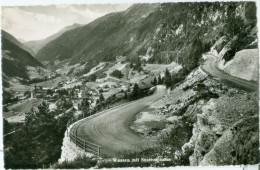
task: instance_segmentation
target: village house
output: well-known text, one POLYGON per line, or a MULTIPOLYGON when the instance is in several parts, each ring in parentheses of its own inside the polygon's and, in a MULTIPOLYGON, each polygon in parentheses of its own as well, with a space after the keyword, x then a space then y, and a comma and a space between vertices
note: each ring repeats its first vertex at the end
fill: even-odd
POLYGON ((73 106, 74 109, 79 110, 80 110, 80 106, 81 102, 80 100, 74 100, 76 99, 72 100, 73 106))
POLYGON ((35 88, 32 90, 31 94, 31 98, 46 98, 47 96, 47 90, 49 89, 43 88, 41 87, 43 86, 38 86, 38 88, 35 84, 35 88))
POLYGON ((90 97, 90 93, 87 91, 80 91, 78 94, 78 98, 89 98, 90 97))
POLYGON ((85 87, 85 83, 83 83, 83 84, 80 88, 79 92, 78 93, 78 98, 89 98, 91 95, 91 89, 89 89, 86 85, 85 87))

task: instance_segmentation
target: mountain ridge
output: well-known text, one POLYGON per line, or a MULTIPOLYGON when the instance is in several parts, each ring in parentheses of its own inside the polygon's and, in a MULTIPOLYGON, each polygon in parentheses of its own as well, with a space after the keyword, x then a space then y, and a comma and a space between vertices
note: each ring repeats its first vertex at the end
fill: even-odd
MULTIPOLYGON (((66 32, 56 39, 49 43, 37 53, 36 58, 43 62, 50 68, 58 68, 66 64, 70 65, 88 62, 86 68, 82 74, 86 73, 94 66, 103 61, 111 61, 115 60, 116 56, 127 56, 128 61, 135 62, 144 56, 149 56, 148 63, 169 63, 173 61, 183 65, 185 69, 190 71, 197 67, 203 52, 209 51, 211 46, 223 35, 227 35, 229 41, 241 41, 241 49, 256 39, 256 35, 249 37, 241 38, 233 40, 236 35, 242 30, 251 30, 255 25, 256 19, 251 17, 250 11, 255 4, 253 3, 244 3, 218 2, 212 3, 204 2, 202 3, 176 3, 154 4, 136 4, 130 7, 125 11, 108 14, 86 25, 66 32)), ((238 51, 238 48, 233 47, 229 50, 238 51)))
POLYGON ((28 41, 24 42, 24 44, 31 48, 35 55, 38 51, 47 44, 53 40, 57 38, 63 34, 65 32, 78 27, 82 26, 81 24, 75 23, 71 25, 65 27, 59 31, 51 35, 46 38, 40 40, 36 40, 28 41))
POLYGON ((35 55, 35 54, 32 49, 25 44, 20 41, 17 39, 12 35, 4 30, 1 30, 1 34, 3 38, 4 37, 10 41, 10 42, 14 43, 14 44, 28 52, 33 56, 35 55))
POLYGON ((7 33, 5 33, 2 29, 2 67, 3 85, 4 87, 9 86, 12 81, 14 81, 14 83, 25 83, 25 82, 30 80, 33 78, 39 78, 42 73, 46 71, 44 65, 32 56, 29 52, 22 48, 22 44, 15 38, 11 35, 7 33), (31 76, 34 75, 36 76, 31 76))

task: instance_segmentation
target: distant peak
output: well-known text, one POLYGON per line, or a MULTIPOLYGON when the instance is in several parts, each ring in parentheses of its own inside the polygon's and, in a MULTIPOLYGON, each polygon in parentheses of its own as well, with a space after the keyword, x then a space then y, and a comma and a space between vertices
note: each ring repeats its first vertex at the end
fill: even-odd
POLYGON ((75 23, 66 27, 71 28, 78 27, 82 26, 82 25, 78 23, 75 23))

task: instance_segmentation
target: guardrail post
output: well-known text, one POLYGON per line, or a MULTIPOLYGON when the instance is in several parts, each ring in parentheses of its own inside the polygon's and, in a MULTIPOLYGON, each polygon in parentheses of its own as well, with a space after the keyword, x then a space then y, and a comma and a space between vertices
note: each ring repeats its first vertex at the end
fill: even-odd
POLYGON ((68 122, 67 124, 67 129, 66 127, 67 134, 66 132, 68 138, 68 122))
MULTIPOLYGON (((87 152, 87 141, 81 139, 82 138, 77 137, 76 133, 70 132, 68 128, 74 123, 79 120, 81 119, 92 115, 92 112, 88 112, 84 113, 84 112, 80 115, 79 115, 76 117, 73 116, 67 123, 66 125, 67 127, 67 133, 66 133, 69 138, 70 142, 71 142, 75 143, 76 147, 78 147, 82 148, 83 146, 82 147, 82 142, 84 142, 84 151, 87 152), (78 141, 80 140, 80 142, 78 141), (79 142, 79 145, 78 143, 79 142)), ((93 152, 99 156, 100 158, 101 154, 101 147, 97 145, 93 145, 96 146, 97 146, 97 152, 93 152)))
POLYGON ((100 156, 100 147, 98 145, 98 156, 100 156))

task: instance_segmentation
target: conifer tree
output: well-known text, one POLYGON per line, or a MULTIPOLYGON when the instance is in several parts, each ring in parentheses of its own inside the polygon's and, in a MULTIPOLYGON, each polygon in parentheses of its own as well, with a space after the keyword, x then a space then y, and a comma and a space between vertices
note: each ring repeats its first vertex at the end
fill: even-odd
POLYGON ((101 94, 99 99, 101 102, 105 100, 105 99, 102 93, 101 94))
POLYGON ((165 72, 164 83, 166 86, 166 87, 170 87, 172 83, 171 75, 168 69, 166 68, 165 72))
POLYGON ((154 85, 157 85, 157 78, 155 76, 154 80, 153 84, 154 82, 154 85))
POLYGON ((132 99, 137 99, 139 96, 140 90, 138 85, 136 83, 133 88, 133 90, 131 95, 132 99))
POLYGON ((159 73, 158 80, 158 84, 161 85, 162 83, 162 79, 160 74, 159 73))

